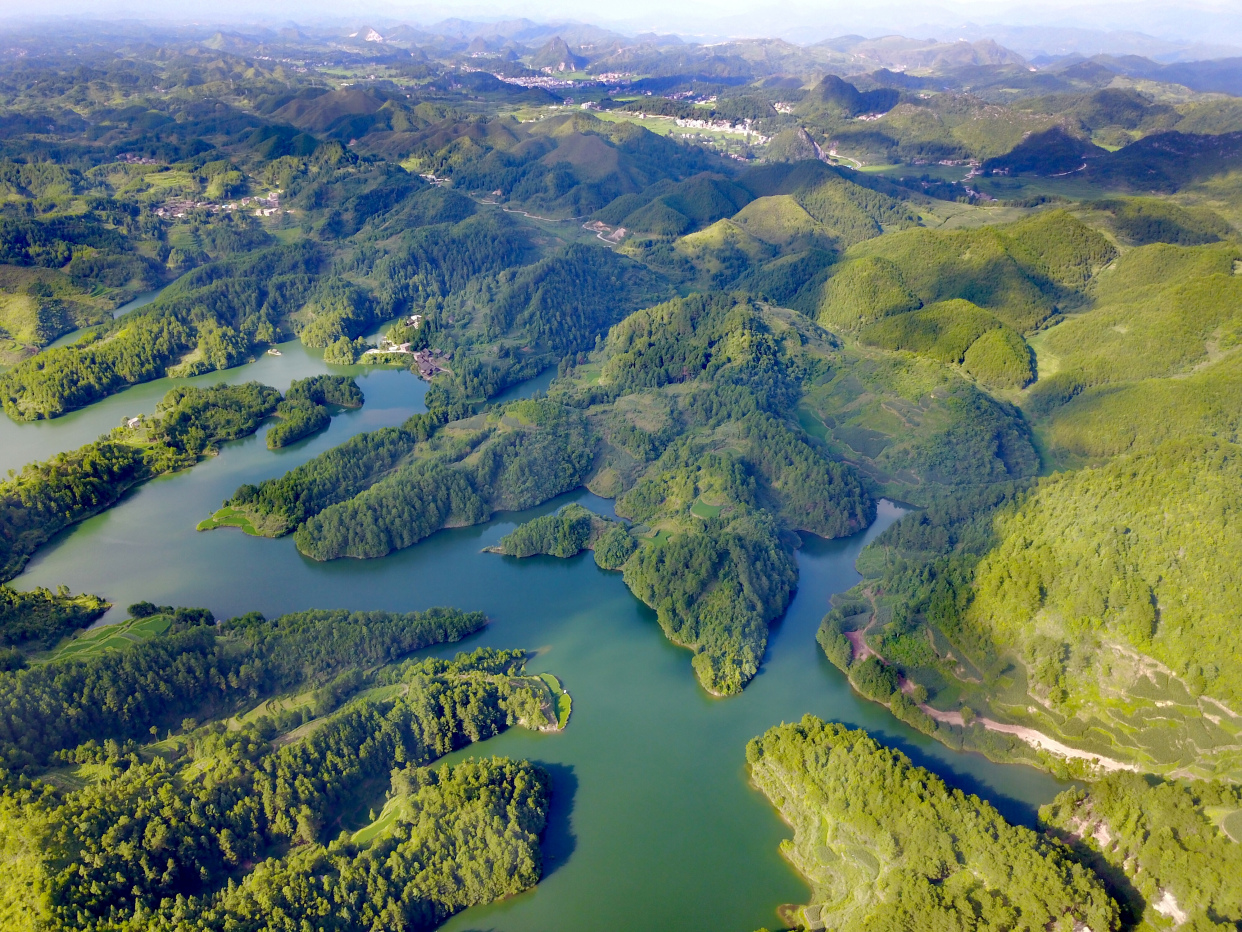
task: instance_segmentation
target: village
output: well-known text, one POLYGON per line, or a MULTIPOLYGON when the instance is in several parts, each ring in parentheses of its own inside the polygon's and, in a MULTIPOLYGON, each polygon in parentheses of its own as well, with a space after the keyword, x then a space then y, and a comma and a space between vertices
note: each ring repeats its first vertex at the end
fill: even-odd
MULTIPOLYGON (((363 352, 363 361, 366 362, 368 357, 399 355, 407 355, 411 356, 420 377, 430 382, 439 373, 452 373, 443 363, 451 358, 451 353, 447 353, 437 348, 428 348, 412 351, 410 342, 395 344, 382 337, 378 346, 363 352)), ((423 315, 415 314, 403 320, 402 325, 418 330, 422 322, 423 315)))
POLYGON ((206 210, 210 212, 233 211, 241 209, 252 209, 255 216, 268 217, 281 213, 278 190, 262 196, 243 197, 237 201, 220 204, 183 198, 171 199, 153 212, 159 217, 177 219, 185 217, 188 212, 197 209, 206 210))

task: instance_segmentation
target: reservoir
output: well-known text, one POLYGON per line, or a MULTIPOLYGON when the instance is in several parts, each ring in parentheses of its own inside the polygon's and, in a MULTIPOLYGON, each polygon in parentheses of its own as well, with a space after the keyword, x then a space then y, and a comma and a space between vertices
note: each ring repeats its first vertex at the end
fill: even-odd
MULTIPOLYGON (((542 556, 521 560, 480 552, 521 522, 571 501, 611 514, 611 503, 580 490, 521 515, 506 514, 482 526, 440 532, 417 546, 377 560, 316 563, 299 555, 291 539, 255 539, 229 529, 200 533, 193 529, 242 483, 274 477, 361 431, 399 423, 422 408, 425 384, 407 372, 357 368, 366 406, 336 416, 327 431, 280 451, 267 450, 263 433, 230 444, 192 469, 157 479, 132 491, 118 506, 63 533, 37 555, 14 587, 58 586, 101 594, 120 607, 139 600, 209 608, 220 618, 258 609, 269 617, 307 608, 414 610, 440 604, 487 612, 490 627, 440 655, 484 645, 530 651, 530 672, 553 671, 573 697, 573 718, 561 734, 537 734, 517 729, 454 756, 501 755, 530 758, 551 771, 555 793, 545 845, 545 880, 529 893, 455 916, 444 929, 508 932, 747 932, 777 925, 776 906, 806 900, 808 888, 778 853, 790 831, 745 776, 745 743, 771 726, 809 714, 866 728, 957 786, 987 797, 1011 820, 1027 823, 1063 786, 1044 773, 951 751, 896 721, 887 710, 857 697, 817 648, 814 633, 831 597, 859 579, 852 565, 862 547, 902 512, 883 502, 875 526, 852 538, 832 542, 806 536, 798 557, 801 587, 784 618, 774 625, 762 670, 739 698, 713 700, 695 683, 688 652, 668 644, 651 613, 628 592, 619 574, 598 570, 589 553, 565 561, 542 556)), ((150 411, 172 383, 164 379, 131 389, 62 419, 21 425, 0 417, 0 468, 7 469, 89 442, 128 415, 150 411)), ((318 353, 293 342, 247 366, 190 380, 194 384, 259 380, 284 390, 292 379, 328 371, 318 353)), ((123 618, 123 608, 113 608, 104 622, 123 618)))

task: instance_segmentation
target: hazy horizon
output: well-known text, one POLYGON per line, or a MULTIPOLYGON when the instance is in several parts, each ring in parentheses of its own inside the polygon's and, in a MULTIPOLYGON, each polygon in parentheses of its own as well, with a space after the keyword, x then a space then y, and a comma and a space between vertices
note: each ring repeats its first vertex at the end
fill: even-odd
POLYGON ((1175 45, 1202 45, 1204 54, 1214 57, 1242 50, 1242 2, 1134 3, 1111 2, 1080 4, 1057 0, 1048 3, 898 2, 864 8, 839 0, 823 3, 679 0, 673 3, 634 0, 617 9, 604 9, 574 0, 483 2, 460 4, 403 3, 386 0, 329 4, 320 0, 272 0, 259 4, 230 0, 183 2, 171 5, 150 0, 51 0, 36 9, 11 7, 0 12, 0 25, 27 29, 51 22, 139 20, 154 26, 270 26, 293 22, 306 27, 407 24, 427 27, 451 18, 485 23, 527 18, 539 23, 575 22, 603 27, 629 36, 651 31, 707 41, 731 38, 777 38, 804 44, 846 34, 860 34, 869 38, 890 34, 942 40, 992 38, 1003 44, 1036 46, 1057 43, 1071 49, 1080 43, 1106 50, 1111 44, 1125 50, 1148 38, 1175 45))

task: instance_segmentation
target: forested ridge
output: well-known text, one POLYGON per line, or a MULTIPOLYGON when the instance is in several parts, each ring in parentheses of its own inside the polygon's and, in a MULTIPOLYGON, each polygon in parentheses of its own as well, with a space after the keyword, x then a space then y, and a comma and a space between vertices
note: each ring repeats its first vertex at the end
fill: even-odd
POLYGON ((241 259, 229 260, 191 272, 166 289, 154 303, 120 318, 89 341, 39 354, 0 376, 0 397, 9 416, 25 420, 58 416, 132 384, 162 377, 178 359, 175 374, 186 376, 234 366, 243 361, 255 342, 274 339, 278 320, 304 298, 322 259, 312 243, 289 247, 277 246, 241 259))
POLYGON ((212 718, 242 702, 305 683, 318 684, 350 666, 386 664, 420 647, 460 639, 485 624, 484 616, 447 610, 408 614, 316 612, 287 615, 270 622, 250 615, 212 626, 209 613, 175 623, 167 634, 118 652, 108 651, 81 661, 71 658, 3 675, 0 719, 6 767, 16 771, 48 765, 52 753, 92 740, 135 740, 175 724, 196 711, 212 718))
POLYGON ((442 527, 479 524, 498 510, 523 510, 578 486, 594 461, 586 421, 580 414, 545 401, 525 401, 512 404, 499 413, 496 425, 484 423, 479 434, 455 442, 448 449, 411 460, 353 499, 330 506, 308 520, 294 535, 300 551, 322 561, 346 556, 375 557, 410 546, 442 527))

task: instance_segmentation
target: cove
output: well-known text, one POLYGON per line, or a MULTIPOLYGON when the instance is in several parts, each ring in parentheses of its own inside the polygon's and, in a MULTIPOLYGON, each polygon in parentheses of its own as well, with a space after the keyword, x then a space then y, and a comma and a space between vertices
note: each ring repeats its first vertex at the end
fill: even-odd
MULTIPOLYGON (((285 391, 293 380, 326 373, 354 375, 374 387, 385 377, 412 382, 406 394, 420 400, 427 386, 403 371, 383 370, 370 366, 329 366, 322 361, 323 350, 306 348, 298 339, 277 345, 280 357, 260 352, 252 363, 191 378, 163 378, 134 385, 99 401, 56 418, 29 422, 15 422, 0 411, 0 474, 94 441, 128 418, 141 413, 152 414, 157 404, 171 388, 186 385, 204 387, 221 383, 234 384, 257 381, 285 391)), ((367 426, 357 427, 350 433, 386 425, 372 424, 364 417, 367 426)), ((412 402, 411 413, 423 410, 421 403, 412 402)), ((346 439, 343 435, 333 443, 346 439)))
MULTIPOLYGON (((268 615, 320 606, 411 611, 445 603, 489 614, 490 627, 440 655, 484 645, 533 651, 530 672, 555 672, 575 699, 570 726, 560 735, 521 733, 519 728, 458 755, 502 754, 532 758, 554 774, 554 805, 546 842, 546 879, 535 890, 497 904, 465 911, 444 926, 449 930, 754 930, 777 922, 774 910, 781 902, 804 902, 807 887, 778 854, 790 831, 745 777, 745 741, 779 722, 799 719, 805 713, 864 727, 942 775, 950 783, 989 798, 1011 820, 1027 822, 1063 785, 1032 768, 992 764, 981 757, 948 750, 894 720, 885 709, 855 697, 842 675, 827 663, 813 640, 832 593, 851 587, 858 578, 853 564, 862 546, 902 513, 883 502, 877 522, 865 532, 843 541, 806 538, 798 555, 800 588, 785 617, 774 627, 762 671, 739 698, 713 700, 695 683, 687 653, 665 641, 652 614, 628 592, 619 574, 598 570, 589 553, 565 560, 536 556, 525 561, 480 552, 521 522, 572 500, 610 514, 611 503, 580 490, 526 513, 504 515, 485 525, 441 532, 412 548, 370 561, 342 560, 320 565, 299 555, 290 539, 253 539, 232 531, 194 532, 194 525, 240 484, 280 474, 353 433, 399 422, 420 409, 424 385, 406 372, 367 372, 359 381, 367 405, 339 416, 325 433, 281 451, 267 451, 263 434, 225 445, 219 456, 139 487, 115 508, 65 532, 38 554, 14 586, 67 584, 74 590, 101 593, 120 607, 138 600, 209 607, 219 618, 257 609, 268 615)), ((254 366, 215 375, 287 384, 255 370, 269 360, 289 366, 297 357, 267 357, 254 366)))

